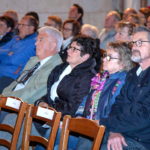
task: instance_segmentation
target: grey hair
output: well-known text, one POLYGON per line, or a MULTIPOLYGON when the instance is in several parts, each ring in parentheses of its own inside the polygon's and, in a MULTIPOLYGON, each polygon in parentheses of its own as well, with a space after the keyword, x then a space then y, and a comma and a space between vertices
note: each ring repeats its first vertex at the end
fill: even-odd
POLYGON ((84 24, 81 29, 81 34, 82 34, 86 35, 95 39, 98 38, 98 31, 97 27, 94 26, 89 24, 84 24), (84 33, 85 32, 82 33, 83 30, 87 31, 84 33))
POLYGON ((109 11, 107 15, 108 16, 114 16, 117 21, 120 21, 121 19, 121 18, 120 14, 116 11, 112 10, 114 11, 109 11))
POLYGON ((109 42, 108 48, 112 48, 113 50, 119 54, 119 59, 121 63, 122 63, 124 67, 123 66, 123 70, 129 71, 134 65, 134 64, 131 59, 131 45, 125 42, 111 42, 110 44, 109 42))
POLYGON ((62 45, 63 39, 62 33, 55 28, 53 27, 47 26, 43 26, 45 27, 41 27, 38 31, 39 33, 44 32, 48 34, 48 35, 53 37, 56 41, 57 45, 56 50, 59 52, 62 45))
POLYGON ((143 26, 139 26, 135 28, 134 34, 138 32, 146 32, 148 35, 148 40, 150 40, 150 29, 146 28, 148 27, 143 26))

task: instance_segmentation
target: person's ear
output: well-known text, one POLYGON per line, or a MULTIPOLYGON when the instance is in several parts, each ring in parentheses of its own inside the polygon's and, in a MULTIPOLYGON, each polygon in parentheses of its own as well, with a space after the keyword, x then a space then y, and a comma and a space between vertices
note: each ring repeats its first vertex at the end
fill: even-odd
POLYGON ((77 20, 81 17, 81 13, 78 13, 77 20))
POLYGON ((82 56, 83 60, 85 61, 90 58, 90 55, 88 54, 86 54, 82 56))
POLYGON ((8 27, 7 30, 7 32, 10 32, 12 28, 10 27, 8 27))

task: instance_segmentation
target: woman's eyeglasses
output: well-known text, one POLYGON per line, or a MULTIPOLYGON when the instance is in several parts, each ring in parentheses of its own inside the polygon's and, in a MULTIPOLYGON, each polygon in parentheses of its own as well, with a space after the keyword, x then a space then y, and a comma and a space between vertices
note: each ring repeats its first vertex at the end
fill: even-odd
POLYGON ((113 57, 109 55, 108 56, 105 52, 103 55, 103 58, 106 58, 107 61, 111 61, 113 59, 118 59, 120 58, 113 57))
POLYGON ((69 44, 68 49, 74 50, 72 51, 78 51, 76 50, 81 51, 83 50, 77 48, 70 45, 69 44))

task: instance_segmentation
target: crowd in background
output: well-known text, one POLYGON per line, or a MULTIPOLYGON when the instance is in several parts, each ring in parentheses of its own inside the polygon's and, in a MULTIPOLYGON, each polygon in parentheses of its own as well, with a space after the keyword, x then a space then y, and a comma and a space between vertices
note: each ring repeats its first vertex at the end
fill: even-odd
MULTIPOLYGON (((127 8, 121 13, 114 10, 109 11, 106 16, 103 29, 100 32, 97 27, 91 24, 85 24, 83 20, 84 14, 83 8, 77 4, 73 4, 68 12, 68 18, 62 22, 61 16, 48 16, 43 26, 39 28, 39 17, 36 11, 28 12, 18 21, 18 13, 14 10, 6 10, 0 18, 0 94, 6 96, 14 96, 22 98, 22 100, 28 103, 46 107, 50 106, 62 112, 62 116, 68 114, 74 117, 82 116, 94 120, 98 120, 98 122, 102 119, 106 126, 105 120, 110 114, 112 106, 116 103, 116 98, 120 93, 121 89, 125 83, 126 76, 131 80, 131 76, 126 74, 134 67, 137 67, 141 62, 134 58, 133 57, 133 51, 138 49, 134 49, 134 45, 141 47, 143 42, 150 42, 150 39, 144 40, 139 38, 134 42, 134 36, 140 32, 142 32, 150 34, 150 8, 140 8, 138 11, 132 8, 127 8), (136 30, 140 28, 142 30, 136 30)), ((70 149, 76 149, 77 143, 79 149, 90 148, 91 141, 84 138, 72 136, 74 142, 70 144, 70 149)), ((50 135, 45 128, 41 130, 42 124, 35 124, 36 131, 46 137, 50 135)), ((9 120, 10 115, 0 111, 0 123, 9 120)), ((144 141, 144 146, 139 150, 149 150, 147 149, 149 143, 144 141)), ((59 132, 58 134, 55 149, 57 149, 59 142, 59 132)), ((121 149, 109 146, 113 143, 109 143, 108 150, 110 147, 114 150, 121 150, 121 149)), ((127 146, 127 143, 122 140, 122 145, 127 146)), ((36 149, 43 149, 38 145, 36 149)), ((125 89, 121 92, 125 94, 125 89)), ((122 134, 118 136, 122 138, 122 134)))

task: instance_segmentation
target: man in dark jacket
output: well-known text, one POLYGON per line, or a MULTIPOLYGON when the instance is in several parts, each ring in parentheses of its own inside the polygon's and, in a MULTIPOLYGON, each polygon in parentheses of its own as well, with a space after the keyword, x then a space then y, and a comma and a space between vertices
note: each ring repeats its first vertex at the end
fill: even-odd
POLYGON ((100 124, 105 125, 107 130, 106 135, 104 138, 104 143, 101 148, 101 150, 138 150, 149 150, 150 146, 150 30, 144 27, 138 27, 135 32, 132 38, 133 42, 132 55, 132 60, 140 65, 133 69, 127 74, 126 81, 123 87, 119 96, 117 97, 116 102, 113 106, 110 114, 108 118, 104 118, 100 120, 100 124))

